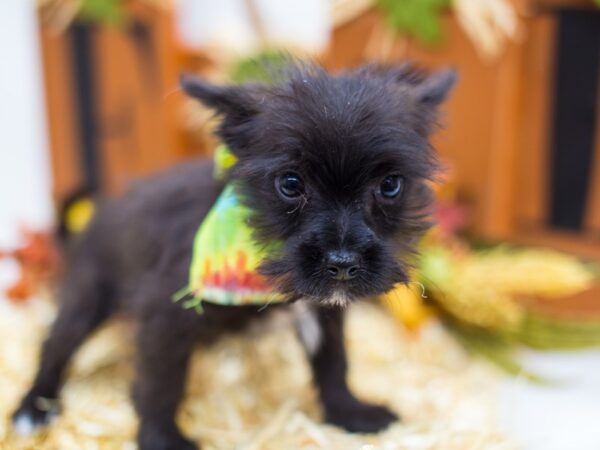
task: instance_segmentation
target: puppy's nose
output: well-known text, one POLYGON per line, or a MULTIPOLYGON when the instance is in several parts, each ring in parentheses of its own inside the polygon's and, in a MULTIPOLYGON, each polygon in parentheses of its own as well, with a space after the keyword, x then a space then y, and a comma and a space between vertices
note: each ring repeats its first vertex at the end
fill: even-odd
POLYGON ((354 253, 345 251, 334 251, 329 253, 328 253, 326 261, 327 268, 326 269, 330 277, 337 280, 348 280, 357 276, 360 267, 358 255, 354 253))

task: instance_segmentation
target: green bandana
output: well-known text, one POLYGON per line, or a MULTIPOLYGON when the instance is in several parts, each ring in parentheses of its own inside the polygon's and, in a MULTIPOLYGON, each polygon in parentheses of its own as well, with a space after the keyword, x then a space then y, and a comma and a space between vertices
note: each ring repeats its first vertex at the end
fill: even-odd
MULTIPOLYGON (((266 281, 256 270, 258 266, 270 249, 258 246, 252 238, 252 231, 248 223, 249 211, 240 201, 233 185, 228 183, 200 226, 194 239, 192 261, 189 274, 189 285, 174 295, 174 301, 185 300, 184 307, 202 311, 202 302, 233 306, 253 304, 269 304, 285 301, 284 297, 272 291, 266 281)), ((235 164, 236 158, 223 144, 215 152, 215 177, 222 178, 227 170, 235 164)))

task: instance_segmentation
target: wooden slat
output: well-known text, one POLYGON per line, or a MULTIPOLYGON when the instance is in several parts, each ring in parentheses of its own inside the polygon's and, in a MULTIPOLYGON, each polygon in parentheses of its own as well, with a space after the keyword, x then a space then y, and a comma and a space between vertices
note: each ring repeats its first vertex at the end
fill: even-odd
POLYGON ((335 29, 331 37, 331 41, 324 62, 327 67, 332 70, 338 70, 359 65, 365 62, 365 54, 364 50, 368 43, 369 38, 375 27, 380 27, 384 26, 382 17, 377 11, 372 10, 335 29))
POLYGON ((443 20, 444 40, 437 46, 429 47, 413 42, 409 47, 408 57, 428 68, 435 68, 451 66, 456 67, 459 72, 459 80, 447 103, 442 106, 442 130, 434 136, 434 144, 444 159, 450 165, 457 184, 461 200, 469 205, 471 225, 474 231, 481 232, 483 228, 486 201, 485 194, 488 184, 490 165, 490 152, 495 106, 495 92, 498 81, 498 72, 502 61, 490 64, 483 63, 472 44, 454 17, 449 14, 443 20))
POLYGON ((59 35, 41 27, 39 32, 43 62, 44 81, 48 131, 51 154, 53 193, 54 198, 59 199, 63 198, 81 183, 81 172, 79 156, 79 140, 77 116, 73 89, 72 64, 69 37, 63 34, 59 35))
POLYGON ((553 102, 556 29, 556 18, 551 15, 544 15, 528 21, 528 43, 524 60, 524 69, 523 74, 526 84, 523 94, 523 112, 519 130, 521 138, 516 183, 516 226, 520 229, 535 229, 543 226, 547 222, 548 212, 550 176, 550 137, 553 102))
POLYGON ((484 219, 482 231, 487 236, 497 239, 507 239, 514 233, 515 187, 517 162, 519 151, 519 133, 523 110, 522 105, 522 99, 524 82, 523 77, 523 68, 525 44, 510 46, 499 68, 499 77, 495 95, 494 108, 494 124, 491 136, 490 151, 489 174, 484 206, 484 219))
MULTIPOLYGON (((600 239, 600 90, 598 88, 596 104, 596 115, 595 138, 592 173, 591 182, 589 188, 589 195, 586 207, 586 213, 584 223, 584 228, 589 231, 595 233, 600 239)), ((599 85, 600 87, 600 78, 599 85)))
POLYGON ((165 168, 180 160, 183 153, 178 135, 180 131, 178 115, 181 97, 169 94, 177 89, 177 68, 175 62, 175 52, 171 51, 173 36, 168 24, 168 12, 138 7, 131 10, 132 17, 150 26, 149 44, 152 54, 144 54, 129 34, 122 30, 106 27, 99 29, 96 33, 94 47, 97 71, 98 118, 100 131, 99 144, 105 177, 105 186, 112 191, 119 191, 129 183, 131 179, 165 168))

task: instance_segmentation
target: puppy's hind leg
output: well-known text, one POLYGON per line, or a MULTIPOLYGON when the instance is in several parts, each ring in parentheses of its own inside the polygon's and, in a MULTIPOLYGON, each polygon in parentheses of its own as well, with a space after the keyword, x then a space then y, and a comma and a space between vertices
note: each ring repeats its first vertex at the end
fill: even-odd
POLYGON ((59 309, 57 317, 43 346, 38 371, 32 386, 21 402, 19 407, 13 416, 13 424, 16 432, 23 435, 33 432, 37 427, 47 424, 57 411, 55 405, 65 369, 73 354, 88 335, 109 316, 113 309, 110 286, 102 281, 100 277, 101 270, 90 263, 75 266, 65 274, 59 290, 59 309))

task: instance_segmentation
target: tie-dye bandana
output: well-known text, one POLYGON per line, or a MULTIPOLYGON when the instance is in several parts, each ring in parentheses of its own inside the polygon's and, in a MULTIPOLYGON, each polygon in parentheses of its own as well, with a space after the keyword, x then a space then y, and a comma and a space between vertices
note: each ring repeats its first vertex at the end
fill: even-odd
MULTIPOLYGON (((197 231, 193 245, 193 253, 190 271, 189 285, 174 295, 174 301, 184 301, 183 305, 187 308, 195 308, 197 312, 202 312, 202 302, 233 306, 254 304, 265 305, 284 301, 283 296, 273 292, 267 282, 257 271, 258 266, 266 254, 275 249, 277 244, 267 247, 258 246, 253 240, 251 228, 248 224, 249 211, 240 201, 233 185, 228 183, 197 231)), ((224 146, 220 146, 215 153, 215 176, 220 179, 228 169, 235 164, 235 156, 224 146)))

